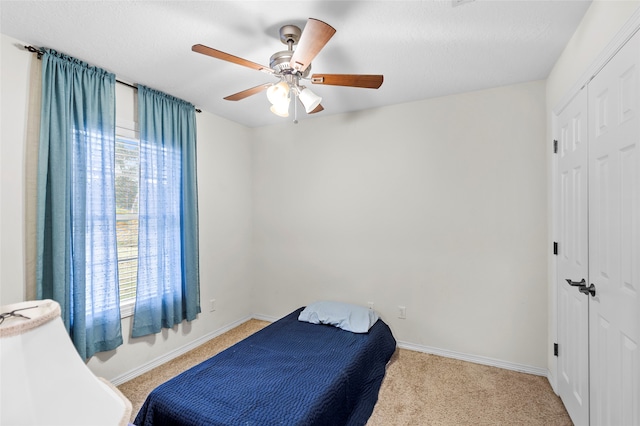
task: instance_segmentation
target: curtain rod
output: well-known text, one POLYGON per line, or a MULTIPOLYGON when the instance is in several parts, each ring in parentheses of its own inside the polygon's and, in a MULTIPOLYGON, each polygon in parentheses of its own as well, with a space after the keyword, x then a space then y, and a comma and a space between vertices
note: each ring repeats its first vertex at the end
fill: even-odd
MULTIPOLYGON (((35 47, 31 46, 24 46, 25 49, 32 53, 36 53, 37 55, 37 59, 41 59, 41 58, 44 53, 44 51, 35 47)), ((137 86, 120 80, 116 79, 116 82, 123 85, 130 87, 136 90, 137 90, 137 86)), ((201 113, 202 111, 201 109, 195 108, 196 113, 201 113)))

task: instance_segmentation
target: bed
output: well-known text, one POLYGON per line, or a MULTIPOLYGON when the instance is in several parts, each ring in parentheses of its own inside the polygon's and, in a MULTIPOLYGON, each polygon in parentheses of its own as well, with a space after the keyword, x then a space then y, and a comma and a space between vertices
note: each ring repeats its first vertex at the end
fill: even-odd
POLYGON ((134 424, 139 426, 266 425, 364 425, 372 413, 385 372, 386 366, 396 348, 396 342, 387 324, 378 318, 367 333, 355 333, 333 326, 299 321, 300 308, 224 351, 162 384, 150 393, 137 415, 134 424))

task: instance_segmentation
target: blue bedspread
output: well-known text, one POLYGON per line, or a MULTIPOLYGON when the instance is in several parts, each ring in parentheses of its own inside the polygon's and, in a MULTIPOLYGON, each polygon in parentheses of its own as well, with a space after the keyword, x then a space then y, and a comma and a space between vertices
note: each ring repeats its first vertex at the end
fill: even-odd
POLYGON ((305 323, 297 320, 300 308, 226 350, 159 386, 150 394, 133 422, 138 426, 219 425, 364 425, 372 413, 385 372, 386 364, 397 347, 388 325, 379 319, 367 334, 356 334, 330 326, 305 323))

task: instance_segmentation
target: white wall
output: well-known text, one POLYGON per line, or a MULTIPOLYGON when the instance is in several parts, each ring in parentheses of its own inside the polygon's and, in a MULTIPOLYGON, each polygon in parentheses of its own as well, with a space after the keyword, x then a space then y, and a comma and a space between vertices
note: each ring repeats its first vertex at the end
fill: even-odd
MULTIPOLYGON (((207 113, 197 114, 199 218, 200 222, 200 268, 202 312, 194 322, 182 324, 151 337, 130 339, 131 317, 123 321, 124 344, 115 350, 99 354, 90 360, 89 366, 95 373, 108 379, 112 379, 199 338, 251 315, 250 297, 251 227, 251 147, 247 128, 207 113), (216 312, 209 312, 209 301, 212 297, 217 300, 216 312)), ((20 48, 24 44, 2 34, 1 47, 2 73, 0 77, 2 98, 0 155, 1 177, 1 201, 0 304, 6 304, 26 300, 24 243, 25 237, 24 208, 27 98, 29 94, 28 79, 31 66, 39 66, 39 62, 33 62, 33 55, 20 48)), ((126 93, 118 84, 118 95, 126 93)), ((119 107, 119 113, 126 111, 119 107)))
MULTIPOLYGON (((640 2, 636 0, 618 1, 607 0, 593 2, 547 79, 546 99, 547 119, 547 166, 548 222, 553 225, 553 170, 555 163, 551 148, 554 109, 562 107, 561 102, 568 100, 567 96, 586 83, 590 76, 588 72, 593 65, 619 32, 639 10, 640 2)), ((557 341, 556 295, 557 291, 555 274, 556 270, 555 257, 549 254, 548 299, 549 312, 548 325, 547 360, 550 382, 555 386, 557 369, 556 360, 551 350, 553 343, 557 341)), ((552 241, 557 240, 554 236, 554 226, 549 226, 547 247, 551 247, 552 241)))
POLYGON ((263 315, 277 317, 317 299, 337 299, 366 305, 371 300, 400 341, 540 368, 546 366, 546 262, 545 111, 544 82, 534 82, 366 111, 257 129, 253 150, 254 226, 254 309, 263 315), (406 306, 407 319, 397 319, 397 306, 406 306))
POLYGON ((26 146, 26 122, 29 92, 28 86, 31 56, 18 48, 17 40, 2 36, 0 48, 0 90, 1 96, 0 135, 1 139, 0 144, 0 305, 23 301, 26 294, 24 264, 24 211, 25 175, 24 171, 26 146))
MULTIPOLYGON (((611 41, 640 5, 640 1, 636 0, 595 0, 585 14, 580 24, 559 58, 547 79, 547 107, 553 110, 574 84, 578 83, 582 75, 611 41)), ((587 81, 580 81, 581 85, 587 81)))

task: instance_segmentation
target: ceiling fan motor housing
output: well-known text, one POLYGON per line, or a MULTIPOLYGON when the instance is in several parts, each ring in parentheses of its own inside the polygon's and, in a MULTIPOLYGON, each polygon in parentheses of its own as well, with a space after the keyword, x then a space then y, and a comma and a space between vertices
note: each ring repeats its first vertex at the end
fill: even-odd
MULTIPOLYGON (((289 50, 285 51, 280 51, 273 54, 270 59, 270 68, 274 70, 278 76, 279 75, 291 74, 295 71, 290 66, 290 61, 292 56, 294 52, 289 50)), ((311 68, 310 64, 300 76, 302 78, 306 78, 310 72, 311 68)))

